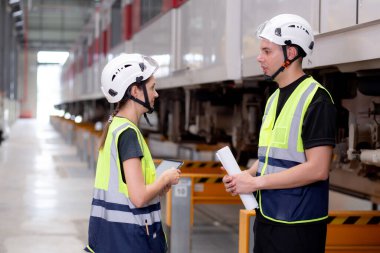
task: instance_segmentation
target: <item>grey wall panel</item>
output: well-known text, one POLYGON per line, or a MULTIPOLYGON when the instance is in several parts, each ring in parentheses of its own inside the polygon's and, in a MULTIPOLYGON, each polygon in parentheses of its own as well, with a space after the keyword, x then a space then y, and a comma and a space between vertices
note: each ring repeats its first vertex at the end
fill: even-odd
POLYGON ((369 22, 371 21, 380 19, 380 11, 379 13, 380 5, 380 1, 378 0, 357 0, 359 1, 358 8, 358 20, 359 24, 362 23, 369 22))
MULTIPOLYGON (((4 34, 5 26, 5 20, 4 22, 5 16, 5 6, 4 1, 0 1, 0 34, 4 34)), ((4 44, 5 36, 0 36, 0 66, 4 66, 4 44)), ((4 91, 4 68, 2 67, 0 67, 0 92, 4 91)))
POLYGON ((11 35, 11 22, 10 15, 9 11, 5 10, 4 21, 4 49, 4 54, 3 63, 2 67, 4 72, 3 73, 4 78, 3 80, 4 90, 3 90, 7 98, 8 97, 9 99, 9 85, 10 77, 9 79, 10 67, 9 63, 10 53, 10 41, 9 39, 11 35))

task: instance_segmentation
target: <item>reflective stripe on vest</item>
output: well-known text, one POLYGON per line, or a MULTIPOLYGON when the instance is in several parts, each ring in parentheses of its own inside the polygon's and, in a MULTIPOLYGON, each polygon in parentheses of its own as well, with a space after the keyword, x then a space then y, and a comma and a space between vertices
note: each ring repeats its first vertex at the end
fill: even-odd
POLYGON ((128 199, 124 199, 126 200, 124 204, 117 203, 109 200, 108 197, 112 194, 107 194, 107 192, 99 189, 95 189, 96 192, 93 199, 92 205, 91 216, 102 218, 112 222, 118 222, 138 225, 140 226, 151 225, 155 222, 161 222, 160 203, 158 200, 155 204, 150 201, 150 205, 142 208, 135 208, 131 201, 128 199), (95 196, 103 195, 105 198, 95 196))
MULTIPOLYGON (((257 175, 261 175, 277 173, 293 167, 306 161, 301 135, 303 119, 306 111, 317 89, 323 87, 311 78, 307 78, 297 86, 283 107, 277 119, 275 118, 279 93, 278 89, 268 100, 260 133, 258 154, 259 162, 257 175)), ((301 223, 315 221, 323 219, 327 217, 327 201, 328 187, 327 180, 310 185, 288 189, 274 190, 263 190, 259 191, 259 201, 261 214, 271 220, 284 223, 301 223)))

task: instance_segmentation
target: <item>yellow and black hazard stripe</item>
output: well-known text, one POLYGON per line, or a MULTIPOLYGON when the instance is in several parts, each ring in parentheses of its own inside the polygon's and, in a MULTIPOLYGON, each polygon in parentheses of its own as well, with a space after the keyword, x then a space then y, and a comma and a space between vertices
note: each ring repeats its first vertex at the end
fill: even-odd
POLYGON ((380 225, 380 216, 329 216, 327 220, 328 225, 329 224, 344 225, 380 225))
MULTIPOLYGON (((220 162, 214 161, 184 161, 184 163, 182 166, 182 168, 186 168, 190 169, 197 168, 215 168, 220 169, 221 166, 222 168, 222 164, 220 162)), ((245 170, 247 168, 240 166, 241 170, 245 170)))
POLYGON ((198 178, 194 178, 194 183, 222 183, 222 177, 200 177, 198 178))
POLYGON ((220 162, 210 161, 185 161, 182 167, 183 168, 216 168, 220 168, 222 166, 220 162))

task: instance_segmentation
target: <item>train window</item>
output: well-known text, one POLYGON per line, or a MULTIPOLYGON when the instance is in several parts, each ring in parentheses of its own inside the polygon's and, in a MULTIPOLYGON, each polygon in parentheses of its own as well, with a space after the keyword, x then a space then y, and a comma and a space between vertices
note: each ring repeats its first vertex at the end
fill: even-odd
POLYGON ((112 48, 118 45, 122 40, 122 16, 121 0, 117 0, 113 3, 112 7, 111 18, 111 48, 112 48))
POLYGON ((141 0, 140 8, 141 26, 142 26, 149 21, 160 14, 162 9, 163 4, 163 0, 141 0))

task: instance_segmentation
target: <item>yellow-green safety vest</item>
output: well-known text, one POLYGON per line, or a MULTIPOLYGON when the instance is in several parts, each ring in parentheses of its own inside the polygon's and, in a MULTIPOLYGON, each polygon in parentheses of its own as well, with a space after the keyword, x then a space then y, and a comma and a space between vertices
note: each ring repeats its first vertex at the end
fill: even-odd
POLYGON ((146 185, 153 183, 156 177, 155 166, 148 147, 140 131, 132 122, 127 119, 119 117, 114 117, 112 122, 109 127, 104 146, 99 152, 90 220, 89 229, 89 243, 85 250, 89 252, 165 252, 167 248, 165 236, 162 227, 161 220, 160 201, 158 196, 141 208, 136 208, 130 200, 128 190, 128 186, 123 182, 120 165, 118 149, 118 141, 121 133, 128 129, 132 129, 136 132, 143 155, 141 161, 142 167, 142 171, 146 185))
MULTIPOLYGON (((306 158, 301 135, 303 122, 306 111, 316 92, 319 88, 326 89, 310 77, 300 83, 287 100, 276 120, 276 113, 279 94, 279 89, 276 90, 267 101, 260 132, 258 155, 259 163, 257 176, 262 176, 283 171, 305 162, 306 158)), ((277 222, 290 224, 311 222, 326 219, 328 212, 328 180, 326 180, 299 187, 287 189, 263 190, 258 190, 259 205, 261 214, 268 219, 277 222)))

